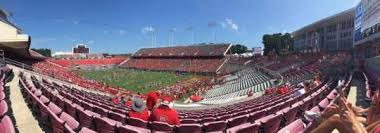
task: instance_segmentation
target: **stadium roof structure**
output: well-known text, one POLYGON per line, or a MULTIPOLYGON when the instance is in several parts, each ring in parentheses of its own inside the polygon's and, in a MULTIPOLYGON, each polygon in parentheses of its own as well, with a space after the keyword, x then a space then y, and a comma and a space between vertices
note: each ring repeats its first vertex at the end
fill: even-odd
POLYGON ((355 15, 355 8, 351 8, 349 9, 339 13, 322 19, 313 23, 303 27, 297 30, 292 33, 293 36, 297 36, 297 35, 314 31, 319 28, 322 27, 329 26, 327 25, 339 23, 340 21, 349 18, 353 18, 355 15))
POLYGON ((6 54, 6 56, 16 56, 24 58, 28 58, 37 59, 43 58, 44 57, 37 54, 31 54, 30 51, 31 38, 28 34, 23 34, 21 29, 16 26, 9 21, 8 20, 8 13, 4 12, 6 11, 0 8, 0 49, 4 50, 6 54))
POLYGON ((168 47, 150 48, 143 48, 137 51, 133 56, 134 57, 222 57, 227 53, 231 46, 231 44, 224 43, 222 44, 212 44, 183 46, 168 47))

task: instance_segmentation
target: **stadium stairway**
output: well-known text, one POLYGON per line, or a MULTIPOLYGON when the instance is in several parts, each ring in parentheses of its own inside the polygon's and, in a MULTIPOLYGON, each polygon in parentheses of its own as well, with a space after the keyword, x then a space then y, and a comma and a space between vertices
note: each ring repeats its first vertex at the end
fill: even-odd
POLYGON ((38 122, 34 117, 23 98, 20 87, 18 86, 19 78, 17 75, 19 74, 19 70, 17 69, 13 69, 14 77, 11 81, 6 84, 12 91, 10 91, 10 95, 11 107, 13 111, 13 115, 15 120, 15 126, 18 130, 21 133, 42 133, 43 131, 38 122))

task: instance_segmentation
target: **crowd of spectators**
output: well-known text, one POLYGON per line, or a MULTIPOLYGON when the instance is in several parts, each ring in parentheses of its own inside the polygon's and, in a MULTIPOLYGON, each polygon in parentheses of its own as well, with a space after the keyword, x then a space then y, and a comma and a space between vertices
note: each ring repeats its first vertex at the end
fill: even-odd
POLYGON ((140 57, 138 58, 145 57, 162 57, 160 58, 169 57, 212 57, 216 56, 217 57, 224 56, 224 55, 227 51, 230 45, 231 44, 213 44, 211 45, 201 45, 183 46, 169 47, 149 48, 143 48, 137 51, 133 56, 134 57, 140 57))
POLYGON ((204 73, 216 73, 217 69, 222 65, 225 59, 223 58, 205 58, 207 59, 199 58, 135 58, 128 61, 127 61, 125 65, 122 65, 129 68, 146 70, 167 71, 191 72, 204 73))
POLYGON ((112 94, 116 94, 117 93, 119 88, 115 88, 108 86, 103 83, 98 82, 94 80, 92 80, 86 79, 62 67, 47 61, 41 61, 43 62, 38 62, 33 64, 32 66, 34 71, 62 80, 71 83, 88 89, 92 89, 112 94))
POLYGON ((94 59, 67 59, 53 60, 49 60, 49 61, 59 65, 63 67, 81 66, 99 66, 114 65, 118 65, 124 61, 126 60, 126 58, 122 58, 118 57, 120 58, 112 58, 94 59))
POLYGON ((230 44, 220 44, 216 45, 205 45, 183 46, 172 47, 150 48, 145 48, 141 49, 134 54, 131 59, 121 66, 129 68, 146 70, 165 71, 191 72, 200 73, 216 73, 221 66, 228 58, 225 58, 225 54, 229 48, 230 44))
MULTIPOLYGON (((118 104, 131 104, 131 99, 134 95, 138 95, 142 98, 146 98, 147 95, 129 91, 122 88, 109 86, 103 83, 81 77, 81 76, 76 74, 65 68, 55 64, 48 61, 44 61, 36 63, 32 64, 34 71, 68 82, 85 88, 90 89, 96 90, 102 92, 109 93, 118 97, 118 99, 114 99, 114 102, 118 104)), ((196 77, 189 80, 179 81, 176 84, 162 88, 159 88, 163 94, 173 99, 177 99, 182 98, 184 94, 193 93, 198 93, 196 94, 204 93, 212 86, 212 82, 206 77, 196 77)))

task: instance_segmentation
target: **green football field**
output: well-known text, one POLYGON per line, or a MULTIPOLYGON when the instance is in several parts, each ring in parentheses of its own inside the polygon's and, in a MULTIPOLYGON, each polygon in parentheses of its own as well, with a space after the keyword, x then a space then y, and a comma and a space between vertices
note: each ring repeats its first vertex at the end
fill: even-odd
POLYGON ((144 71, 124 69, 111 69, 107 70, 83 70, 75 71, 79 74, 89 79, 92 79, 98 81, 103 82, 111 86, 119 86, 128 90, 135 92, 140 92, 144 93, 148 92, 152 90, 156 90, 162 87, 173 85, 178 81, 192 78, 194 76, 187 74, 180 74, 165 72, 160 72, 144 71))

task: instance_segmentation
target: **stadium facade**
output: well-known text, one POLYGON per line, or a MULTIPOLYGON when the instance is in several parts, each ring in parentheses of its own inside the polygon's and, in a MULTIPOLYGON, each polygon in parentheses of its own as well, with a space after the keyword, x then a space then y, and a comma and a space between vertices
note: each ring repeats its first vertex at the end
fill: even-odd
POLYGON ((353 47, 353 42, 354 20, 355 8, 349 9, 329 17, 323 19, 306 26, 292 33, 294 40, 294 50, 297 52, 302 53, 321 52, 319 51, 328 52, 350 51, 353 47))
POLYGON ((355 35, 354 39, 355 51, 355 56, 358 58, 370 58, 380 54, 380 1, 378 0, 363 0, 356 6, 355 13, 355 35))

